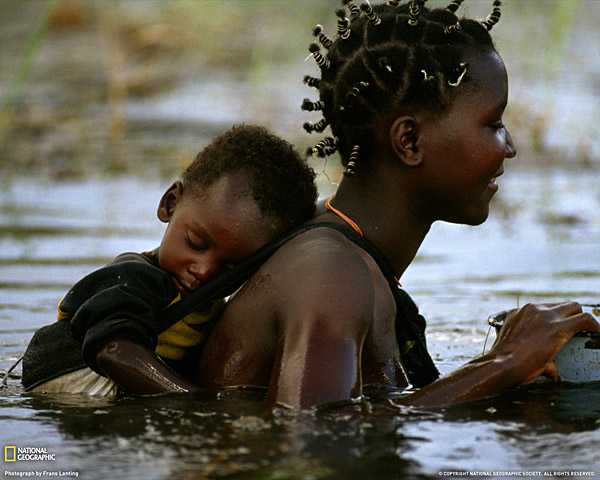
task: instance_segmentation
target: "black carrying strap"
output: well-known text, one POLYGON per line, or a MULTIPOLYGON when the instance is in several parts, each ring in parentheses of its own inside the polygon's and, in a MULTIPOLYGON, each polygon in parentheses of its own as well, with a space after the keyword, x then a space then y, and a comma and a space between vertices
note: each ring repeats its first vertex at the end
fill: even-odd
POLYGON ((315 228, 330 228, 337 231, 364 250, 374 259, 388 283, 395 299, 397 313, 395 324, 396 336, 399 347, 401 362, 410 383, 416 387, 422 387, 439 378, 439 373, 427 349, 425 335, 426 320, 419 314, 417 306, 408 294, 399 286, 393 269, 384 255, 369 241, 359 235, 346 225, 330 222, 306 224, 261 248, 257 253, 243 261, 234 268, 223 273, 213 280, 202 286, 165 310, 160 322, 160 331, 165 330, 188 314, 208 308, 215 299, 223 298, 232 294, 257 271, 260 266, 286 242, 305 232, 315 228))
POLYGON ((214 300, 227 297, 232 294, 257 271, 259 267, 267 261, 284 243, 309 230, 320 227, 336 228, 341 226, 334 223, 312 223, 303 225, 289 232, 284 236, 269 243, 231 269, 220 274, 216 278, 201 286, 175 303, 166 308, 158 325, 158 332, 162 332, 192 312, 207 310, 214 300))

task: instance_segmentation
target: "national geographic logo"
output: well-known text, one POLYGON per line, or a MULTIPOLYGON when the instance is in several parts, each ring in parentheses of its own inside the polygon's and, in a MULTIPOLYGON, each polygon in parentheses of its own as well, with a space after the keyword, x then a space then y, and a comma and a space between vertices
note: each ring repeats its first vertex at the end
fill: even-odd
POLYGON ((17 448, 16 446, 12 446, 6 445, 8 446, 4 446, 4 462, 7 463, 12 462, 16 462, 17 452, 17 448))
POLYGON ((43 447, 18 447, 15 445, 5 445, 3 458, 5 463, 9 463, 23 461, 56 461, 55 454, 49 453, 47 448, 43 447))

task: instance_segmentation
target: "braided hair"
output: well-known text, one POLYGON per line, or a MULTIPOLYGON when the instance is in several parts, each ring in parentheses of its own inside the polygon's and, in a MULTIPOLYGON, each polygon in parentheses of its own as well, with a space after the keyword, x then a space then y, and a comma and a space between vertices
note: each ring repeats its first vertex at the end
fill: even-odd
POLYGON ((446 8, 430 9, 424 6, 427 0, 415 0, 402 4, 397 0, 388 0, 385 4, 373 5, 367 0, 358 7, 350 0, 343 0, 344 9, 337 10, 338 24, 338 35, 328 46, 328 52, 324 54, 319 46, 313 43, 309 49, 320 67, 321 79, 305 77, 305 83, 319 90, 319 101, 304 99, 303 110, 322 110, 324 119, 316 125, 304 124, 309 133, 322 131, 329 124, 333 135, 309 148, 307 153, 323 157, 339 150, 347 175, 352 175, 372 156, 375 122, 380 115, 393 112, 402 106, 412 106, 433 113, 441 113, 449 107, 460 85, 469 81, 468 65, 464 60, 465 50, 472 49, 483 52, 496 50, 489 32, 500 19, 500 0, 493 1, 493 10, 487 18, 480 21, 458 17, 456 13, 464 0, 453 0, 446 8))

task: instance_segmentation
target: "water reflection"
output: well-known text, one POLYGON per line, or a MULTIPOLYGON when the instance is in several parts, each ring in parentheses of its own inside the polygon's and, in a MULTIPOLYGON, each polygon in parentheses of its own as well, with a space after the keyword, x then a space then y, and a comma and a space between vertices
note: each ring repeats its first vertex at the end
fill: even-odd
POLYGON ((562 433, 566 434, 598 430, 600 423, 600 383, 576 384, 565 383, 557 384, 541 381, 531 385, 518 388, 499 398, 475 402, 466 407, 455 407, 445 410, 445 418, 457 422, 485 421, 504 422, 519 424, 522 428, 512 431, 511 438, 519 439, 519 434, 529 435, 533 434, 562 433))
MULTIPOLYGON (((46 467, 78 470, 88 478, 129 478, 184 479, 226 476, 233 478, 391 478, 437 476, 438 470, 563 468, 577 458, 577 467, 587 471, 598 464, 594 452, 600 451, 600 385, 530 385, 503 397, 438 411, 408 411, 395 408, 384 400, 398 392, 368 392, 371 402, 358 405, 332 405, 310 412, 264 411, 262 391, 224 392, 196 397, 126 398, 110 402, 78 398, 23 395, 15 376, 0 394, 0 441, 6 444, 41 445, 59 453, 56 463, 46 467)), ((600 198, 597 193, 597 179, 589 173, 565 170, 558 172, 523 171, 503 176, 500 193, 504 214, 496 213, 479 229, 437 223, 402 281, 429 320, 428 342, 440 371, 448 372, 481 352, 489 314, 532 301, 557 301, 572 297, 587 303, 599 303, 600 287, 600 198), (540 210, 585 218, 584 222, 554 224, 541 221, 540 210)), ((154 207, 166 184, 129 179, 72 183, 15 182, 0 193, 0 205, 10 205, 8 210, 0 209, 0 369, 5 370, 21 355, 34 330, 53 321, 57 301, 74 282, 123 251, 142 251, 157 246, 163 227, 154 217, 154 207)))
MULTIPOLYGON (((226 398, 166 396, 151 398, 122 399, 117 401, 90 400, 84 401, 76 396, 72 398, 30 395, 22 399, 20 407, 33 413, 25 419, 7 415, 2 419, 35 422, 42 430, 56 429, 54 434, 68 444, 89 445, 93 443, 106 457, 110 456, 114 465, 131 464, 131 458, 161 460, 161 471, 169 478, 186 478, 193 473, 227 475, 248 472, 273 478, 303 478, 309 473, 315 478, 329 478, 333 473, 351 478, 395 478, 404 472, 416 471, 419 463, 404 459, 402 454, 410 448, 409 442, 420 440, 404 436, 399 428, 403 420, 397 413, 383 405, 368 414, 353 407, 340 407, 322 414, 313 411, 295 412, 282 410, 266 411, 260 401, 262 393, 229 393, 226 398)), ((64 463, 74 462, 88 471, 84 458, 79 454, 64 463)), ((6 412, 8 405, 0 401, 0 408, 6 412)), ((145 467, 136 471, 139 476, 146 471, 145 467)))
MULTIPOLYGON (((18 422, 20 429, 37 428, 52 446, 61 437, 61 444, 81 447, 62 457, 63 465, 88 471, 102 458, 111 458, 113 468, 121 467, 137 476, 148 475, 152 478, 191 478, 195 475, 227 475, 251 473, 259 478, 303 478, 310 473, 313 478, 374 478, 383 479, 432 473, 446 469, 465 469, 465 461, 471 470, 522 469, 525 463, 531 469, 560 465, 554 459, 558 455, 569 464, 568 454, 587 441, 586 450, 577 454, 584 465, 592 465, 600 438, 596 433, 600 416, 600 384, 558 386, 546 383, 520 388, 505 396, 438 411, 419 411, 395 408, 381 399, 359 404, 334 405, 314 411, 295 412, 282 409, 266 411, 261 402, 264 392, 227 392, 220 396, 206 394, 193 398, 174 395, 149 398, 126 398, 114 401, 65 396, 57 397, 32 395, 0 399, 1 420, 18 422), (132 470, 132 458, 141 463, 132 470)), ((89 478, 101 478, 99 472, 89 478)))

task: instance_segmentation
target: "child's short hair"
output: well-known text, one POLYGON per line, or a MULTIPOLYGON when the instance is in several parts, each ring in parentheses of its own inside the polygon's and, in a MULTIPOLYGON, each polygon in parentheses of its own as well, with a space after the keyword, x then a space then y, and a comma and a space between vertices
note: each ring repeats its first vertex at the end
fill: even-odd
POLYGON ((216 138, 198 154, 193 162, 184 172, 182 177, 184 186, 206 188, 224 174, 241 171, 249 173, 253 197, 262 213, 274 219, 278 228, 285 230, 303 223, 314 216, 317 193, 314 181, 315 173, 300 157, 291 144, 273 134, 263 127, 252 125, 237 125, 216 138))

